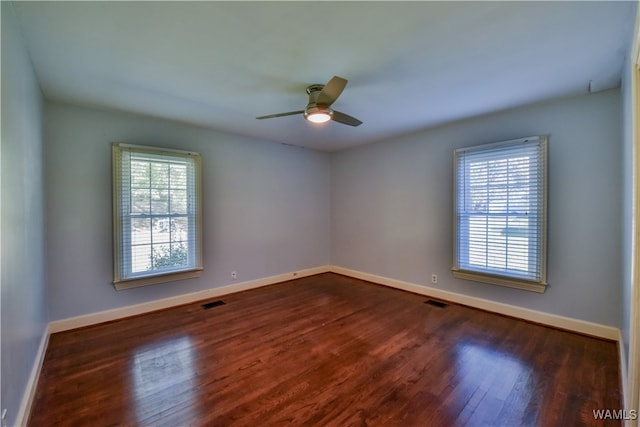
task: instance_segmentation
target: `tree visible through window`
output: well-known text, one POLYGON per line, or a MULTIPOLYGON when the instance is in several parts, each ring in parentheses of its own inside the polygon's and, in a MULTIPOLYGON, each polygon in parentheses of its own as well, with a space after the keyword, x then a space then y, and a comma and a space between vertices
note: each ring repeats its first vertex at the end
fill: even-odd
POLYGON ((114 283, 120 288, 180 279, 187 276, 174 274, 201 270, 200 241, 199 154, 120 144, 113 144, 114 186, 114 226, 115 254, 114 283))
POLYGON ((455 155, 455 231, 454 276, 461 278, 543 292, 546 283, 546 137, 532 137, 523 139, 456 150, 455 155))

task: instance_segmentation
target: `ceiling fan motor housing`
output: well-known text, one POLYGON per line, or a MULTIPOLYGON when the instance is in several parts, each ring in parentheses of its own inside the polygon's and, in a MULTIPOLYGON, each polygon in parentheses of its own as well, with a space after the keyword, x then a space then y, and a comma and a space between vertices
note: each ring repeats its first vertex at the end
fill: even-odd
POLYGON ((307 107, 315 106, 317 104, 317 100, 320 93, 324 87, 324 85, 320 84, 315 84, 308 86, 306 89, 307 94, 309 95, 309 99, 307 107))
POLYGON ((309 116, 320 114, 326 114, 331 118, 333 115, 333 110, 326 105, 317 105, 317 99, 320 93, 325 86, 321 84, 314 84, 307 87, 306 91, 309 96, 309 101, 306 107, 304 112, 304 116, 307 120, 309 116))

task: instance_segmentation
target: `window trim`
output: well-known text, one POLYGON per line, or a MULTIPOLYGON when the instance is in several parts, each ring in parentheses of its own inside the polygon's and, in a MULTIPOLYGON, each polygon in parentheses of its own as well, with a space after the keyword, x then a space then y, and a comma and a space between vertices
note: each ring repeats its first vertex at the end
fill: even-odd
POLYGON ((548 215, 547 207, 548 189, 548 137, 543 135, 517 139, 468 147, 454 150, 453 163, 453 258, 452 274, 455 278, 525 290, 540 293, 544 293, 548 285, 547 280, 547 237, 548 215), (541 147, 543 160, 542 169, 542 228, 539 237, 540 249, 540 271, 541 281, 530 280, 498 274, 492 274, 464 269, 459 267, 458 250, 458 185, 457 178, 459 153, 473 149, 494 148, 501 145, 511 145, 528 141, 534 139, 539 139, 541 147))
POLYGON ((186 279, 200 277, 203 271, 202 250, 202 192, 201 177, 202 171, 200 154, 195 152, 157 147, 129 144, 114 142, 112 146, 112 163, 113 249, 113 284, 116 290, 122 290, 186 279), (121 207, 121 169, 120 156, 122 151, 131 151, 139 153, 160 154, 194 158, 195 166, 195 195, 197 200, 195 237, 197 242, 195 267, 177 271, 152 273, 130 278, 123 278, 120 269, 120 249, 122 242, 122 232, 120 211, 121 207))

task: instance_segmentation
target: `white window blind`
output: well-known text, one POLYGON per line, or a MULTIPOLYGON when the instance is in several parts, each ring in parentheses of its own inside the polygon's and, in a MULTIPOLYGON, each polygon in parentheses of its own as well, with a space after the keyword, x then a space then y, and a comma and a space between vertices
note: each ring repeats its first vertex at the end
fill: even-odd
POLYGON ((455 207, 454 276, 463 278, 542 292, 546 284, 546 172, 547 142, 544 136, 527 138, 455 150, 455 207))
POLYGON ((196 153, 120 144, 113 144, 114 207, 114 282, 119 289, 191 277, 202 269, 201 255, 200 184, 200 156, 196 153))

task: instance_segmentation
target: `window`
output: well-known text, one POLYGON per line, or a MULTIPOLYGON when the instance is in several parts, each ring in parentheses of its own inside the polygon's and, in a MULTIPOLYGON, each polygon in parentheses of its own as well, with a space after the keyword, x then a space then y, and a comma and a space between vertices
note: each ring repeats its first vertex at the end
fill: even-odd
POLYGON ((546 286, 546 174, 547 140, 544 136, 521 139, 460 149, 454 151, 455 175, 454 267, 453 271, 454 277, 544 293, 546 286))
POLYGON ((114 284, 117 289, 122 289, 200 276, 202 271, 201 246, 200 155, 196 153, 114 143, 112 147, 113 163, 114 219, 114 284))

